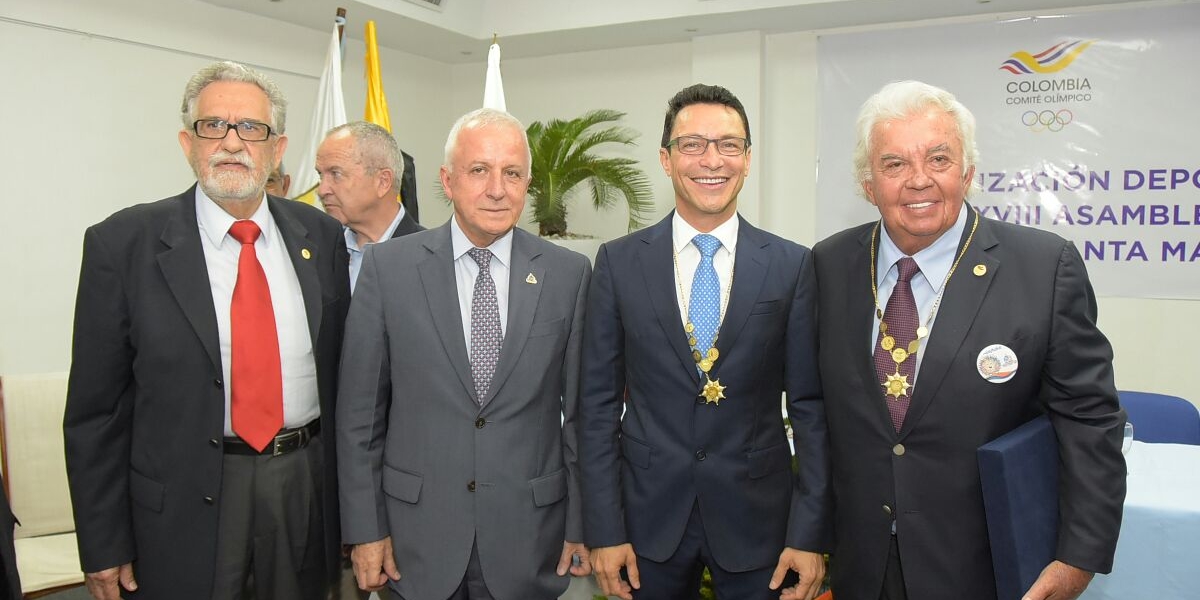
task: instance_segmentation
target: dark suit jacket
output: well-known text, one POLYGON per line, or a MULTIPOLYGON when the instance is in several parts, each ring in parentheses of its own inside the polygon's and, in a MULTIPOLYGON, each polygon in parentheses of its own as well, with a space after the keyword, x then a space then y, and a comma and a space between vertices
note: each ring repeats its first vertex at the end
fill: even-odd
POLYGON ((20 579, 17 569, 13 538, 16 521, 9 504, 3 481, 0 479, 0 573, 3 577, 4 586, 0 586, 0 598, 8 600, 18 600, 22 598, 20 579))
POLYGON ((426 229, 416 221, 415 214, 406 207, 404 216, 398 224, 392 235, 392 239, 397 238, 426 229))
POLYGON ((450 225, 367 247, 348 320, 341 371, 338 439, 345 542, 358 544, 390 537, 401 579, 390 587, 409 599, 447 599, 464 578, 474 543, 489 591, 499 600, 557 598, 570 582, 554 572, 565 542, 581 539, 577 437, 578 377, 584 301, 591 269, 586 258, 518 229, 513 232, 506 329, 494 377, 485 398, 476 399, 463 323, 471 315, 460 315, 450 225))
MULTIPOLYGON (((1073 245, 1053 234, 982 218, 973 240, 946 289, 921 362, 910 407, 899 435, 893 428, 874 368, 870 341, 873 310, 869 263, 872 223, 838 233, 814 247, 820 292, 820 359, 833 452, 837 540, 832 562, 833 590, 838 600, 875 600, 879 597, 890 541, 890 524, 895 517, 908 597, 923 600, 988 600, 996 597, 975 449, 1043 412, 1048 413, 1059 437, 1061 457, 1059 560, 1093 572, 1110 571, 1125 491, 1124 464, 1120 450, 1124 419, 1113 383, 1111 346, 1096 326, 1096 303, 1082 259, 1073 245), (1016 375, 1006 383, 988 383, 976 370, 980 350, 997 342, 1014 350, 1020 364, 1016 375)), ((971 230, 971 212, 963 240, 971 230)))
MULTIPOLYGON (((75 319, 73 355, 64 423, 67 465, 83 570, 90 573, 132 561, 140 590, 129 597, 211 599, 222 475, 224 412, 222 371, 216 317, 196 218, 194 186, 181 195, 120 211, 86 231, 75 319)), ((315 357, 323 430, 332 436, 338 356, 349 297, 347 254, 340 224, 311 206, 270 196, 268 205, 286 243, 302 290, 315 357)), ((339 541, 334 442, 325 443, 324 538, 329 575, 336 575, 339 541)))
POLYGON ((412 156, 405 152, 401 151, 402 157, 404 164, 404 172, 402 176, 400 193, 402 199, 402 203, 406 210, 411 216, 414 222, 419 222, 419 213, 417 187, 415 177, 415 164, 412 156))
POLYGON ((601 246, 588 299, 581 396, 581 467, 583 474, 586 544, 596 548, 631 542, 637 555, 661 562, 673 555, 697 499, 713 556, 725 570, 742 571, 774 565, 785 546, 814 551, 825 550, 830 516, 825 418, 816 356, 815 283, 809 249, 740 222, 731 295, 716 345, 721 355, 710 375, 728 387, 719 405, 706 404, 698 396, 702 386, 681 322, 673 263, 671 215, 655 225, 601 246), (800 473, 793 473, 781 410, 781 393, 787 393, 787 410, 793 427, 800 473))

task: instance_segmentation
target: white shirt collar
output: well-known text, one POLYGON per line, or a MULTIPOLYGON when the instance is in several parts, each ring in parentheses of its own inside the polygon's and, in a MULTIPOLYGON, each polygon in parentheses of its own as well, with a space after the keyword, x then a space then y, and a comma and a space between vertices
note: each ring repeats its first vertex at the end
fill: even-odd
MULTIPOLYGON (((455 261, 459 259, 475 246, 467 237, 457 222, 457 215, 453 215, 450 223, 453 257, 455 261)), ((507 268, 510 264, 513 234, 511 229, 487 247, 498 260, 507 268)))
MULTIPOLYGON (((397 214, 389 226, 382 234, 377 243, 391 239, 394 233, 405 214, 404 206, 400 204, 397 214)), ((353 251, 362 251, 358 244, 357 235, 352 229, 347 226, 343 226, 347 249, 353 251)))
MULTIPOLYGON (((200 229, 209 239, 214 246, 220 247, 231 226, 238 220, 227 212, 219 205, 205 194, 200 186, 196 186, 196 210, 197 218, 200 229)), ((269 247, 275 236, 274 222, 270 214, 268 204, 265 195, 250 219, 259 226, 264 247, 269 247)))
MULTIPOLYGON (((677 253, 682 252, 692 241, 695 236, 701 233, 687 222, 675 211, 672 218, 672 235, 674 248, 677 253)), ((740 220, 735 212, 731 217, 708 233, 716 237, 730 254, 734 253, 737 240, 740 220)))
MULTIPOLYGON (((964 201, 954 224, 929 246, 911 256, 917 264, 922 275, 934 291, 939 291, 954 261, 962 235, 966 225, 969 211, 964 201)), ((880 229, 879 254, 876 277, 877 285, 882 283, 893 265, 905 255, 890 237, 881 222, 880 229)))

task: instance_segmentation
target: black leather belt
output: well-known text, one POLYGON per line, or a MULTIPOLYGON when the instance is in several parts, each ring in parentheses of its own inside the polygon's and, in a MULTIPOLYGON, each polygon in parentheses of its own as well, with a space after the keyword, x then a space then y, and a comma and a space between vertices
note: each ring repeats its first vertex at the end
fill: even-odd
POLYGON ((238 437, 224 437, 224 452, 228 454, 249 455, 268 455, 277 456, 289 453, 305 447, 320 431, 320 419, 315 419, 308 424, 298 428, 281 430, 267 446, 260 452, 238 437))

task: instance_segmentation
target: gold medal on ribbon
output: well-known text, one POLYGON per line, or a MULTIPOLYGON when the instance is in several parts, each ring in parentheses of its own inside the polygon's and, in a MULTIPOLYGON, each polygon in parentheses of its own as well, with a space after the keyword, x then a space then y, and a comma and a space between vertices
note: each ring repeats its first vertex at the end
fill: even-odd
POLYGON ((919 326, 916 332, 918 339, 922 339, 928 336, 928 328, 925 326, 919 326))
POLYGON ((712 368, 713 362, 706 358, 699 361, 698 365, 701 370, 706 373, 712 368))
POLYGON ((891 335, 886 335, 880 340, 880 345, 884 351, 891 351, 895 346, 895 340, 891 335))
POLYGON ((892 375, 888 376, 887 379, 883 384, 886 396, 890 396, 898 400, 900 396, 904 396, 908 395, 908 390, 911 386, 907 381, 907 375, 901 375, 898 371, 892 375))
POLYGON ((704 398, 706 403, 710 403, 719 405, 719 401, 725 398, 724 392, 725 386, 721 385, 719 380, 713 380, 709 378, 705 384, 700 396, 704 398))
MULTIPOLYGON (((689 322, 685 324, 684 328, 686 333, 690 334, 695 331, 694 330, 695 328, 693 323, 689 322)), ((694 346, 694 341, 693 344, 694 346)))
POLYGON ((706 357, 711 361, 715 362, 719 357, 719 351, 715 347, 708 349, 706 357))
POLYGON ((903 348, 895 348, 891 350, 891 355, 894 362, 898 365, 903 362, 907 359, 909 354, 908 351, 903 348))

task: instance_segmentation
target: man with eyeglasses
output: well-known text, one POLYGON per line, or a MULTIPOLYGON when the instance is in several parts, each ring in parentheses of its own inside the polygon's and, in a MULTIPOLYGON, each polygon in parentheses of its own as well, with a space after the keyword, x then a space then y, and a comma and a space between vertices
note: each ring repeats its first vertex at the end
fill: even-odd
POLYGON ((737 214, 737 198, 751 165, 749 122, 741 102, 725 88, 700 84, 685 88, 668 102, 659 159, 675 190, 675 212, 656 225, 601 246, 588 299, 581 381, 581 467, 583 475, 585 537, 603 593, 625 598, 696 598, 704 568, 709 569, 718 599, 778 598, 783 585, 798 598, 812 599, 819 590, 825 570, 822 555, 829 541, 830 509, 824 408, 817 368, 815 283, 809 250, 752 226, 737 214), (784 393, 800 471, 795 472, 780 408, 784 393))
POLYGON ((524 125, 506 112, 484 108, 462 115, 449 132, 441 174, 442 187, 454 206, 451 220, 439 227, 366 247, 347 325, 340 377, 337 438, 344 541, 350 544, 357 583, 364 591, 388 588, 387 597, 414 600, 552 600, 564 593, 570 576, 590 574, 587 551, 582 544, 577 439, 578 379, 584 304, 590 273, 588 259, 516 228, 529 184, 531 161, 524 125))
POLYGON ((349 294, 346 251, 339 224, 313 207, 266 196, 263 189, 285 150, 285 99, 272 81, 243 65, 222 61, 199 70, 185 87, 179 143, 199 181, 180 195, 122 210, 86 231, 75 319, 73 356, 64 424, 68 473, 82 566, 93 598, 108 600, 122 596, 204 600, 234 598, 323 600, 338 572, 339 542, 333 423, 337 364, 349 294))

